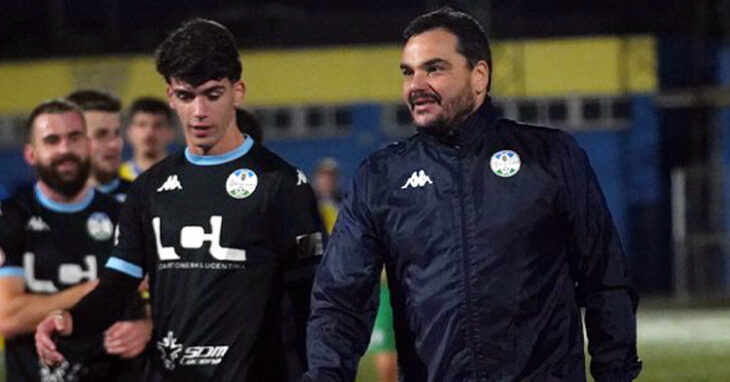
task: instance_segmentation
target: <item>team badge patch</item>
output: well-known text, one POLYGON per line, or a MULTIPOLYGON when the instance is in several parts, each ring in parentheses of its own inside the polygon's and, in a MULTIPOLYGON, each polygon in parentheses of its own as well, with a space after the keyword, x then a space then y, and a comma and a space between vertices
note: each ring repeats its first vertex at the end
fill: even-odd
POLYGON ((90 236, 94 239, 98 241, 104 241, 109 239, 112 237, 114 230, 114 226, 111 220, 107 214, 103 212, 95 212, 88 217, 87 224, 87 230, 90 236))
POLYGON ((251 195, 255 190, 258 184, 258 177, 252 170, 246 169, 238 169, 230 174, 226 182, 226 190, 231 197, 238 199, 244 199, 251 195))
POLYGON ((497 152, 491 157, 490 164, 491 169, 495 175, 505 178, 513 176, 519 172, 521 165, 521 160, 518 154, 511 150, 502 150, 497 152))

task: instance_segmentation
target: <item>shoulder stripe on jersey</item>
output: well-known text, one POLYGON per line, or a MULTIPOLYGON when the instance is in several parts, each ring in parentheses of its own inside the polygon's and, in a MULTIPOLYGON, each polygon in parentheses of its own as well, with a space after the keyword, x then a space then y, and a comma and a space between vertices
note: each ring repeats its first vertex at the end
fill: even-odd
POLYGON ((107 262, 105 266, 108 268, 113 269, 131 276, 137 278, 141 279, 143 276, 142 268, 137 265, 122 259, 115 257, 110 257, 107 262))
POLYGON ((58 213, 73 213, 81 211, 87 208, 92 201, 95 195, 94 188, 89 188, 82 201, 75 203, 64 203, 55 201, 51 199, 42 192, 37 182, 35 185, 35 195, 40 204, 46 208, 58 213))
POLYGON ((24 277, 24 270, 22 267, 14 266, 8 266, 0 268, 0 278, 3 277, 24 277))
POLYGON ((208 156, 196 155, 190 152, 189 148, 186 147, 185 152, 185 156, 188 161, 195 165, 208 166, 218 165, 226 163, 242 157, 250 150, 254 143, 254 139, 244 133, 245 138, 244 142, 237 148, 229 152, 219 155, 208 156))
POLYGON ((96 188, 101 192, 104 194, 108 194, 115 190, 119 187, 120 183, 120 179, 119 178, 115 178, 115 179, 105 184, 98 185, 96 188))

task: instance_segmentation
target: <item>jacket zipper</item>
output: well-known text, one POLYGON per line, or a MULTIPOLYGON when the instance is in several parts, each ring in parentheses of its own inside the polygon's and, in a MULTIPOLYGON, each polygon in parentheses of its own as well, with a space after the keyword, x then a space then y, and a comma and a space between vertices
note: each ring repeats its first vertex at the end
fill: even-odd
POLYGON ((465 308, 467 317, 466 326, 467 336, 466 340, 472 350, 474 366, 474 372, 475 380, 480 380, 481 375, 478 362, 479 357, 477 343, 476 345, 477 330, 473 325, 472 321, 474 316, 472 304, 471 277, 469 262, 469 251, 467 230, 466 223, 466 210, 465 205, 467 197, 465 189, 464 174, 464 168, 463 164, 464 160, 464 155, 460 146, 456 146, 457 154, 457 160, 458 194, 461 218, 462 254, 462 260, 464 272, 464 276, 465 308))

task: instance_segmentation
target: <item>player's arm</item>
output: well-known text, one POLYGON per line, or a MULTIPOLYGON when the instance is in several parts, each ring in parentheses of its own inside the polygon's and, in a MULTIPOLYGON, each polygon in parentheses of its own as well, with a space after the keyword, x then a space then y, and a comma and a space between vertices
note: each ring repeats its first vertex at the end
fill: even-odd
POLYGON ((3 337, 11 338, 17 335, 33 332, 37 324, 52 312, 59 309, 68 309, 75 304, 85 295, 91 291, 98 284, 96 280, 83 283, 54 294, 46 295, 26 293, 24 281, 22 276, 0 277, 0 333, 3 337))
POLYGON ((153 327, 149 303, 145 303, 142 307, 142 317, 130 317, 130 319, 116 322, 104 332, 104 345, 105 351, 109 354, 120 356, 122 358, 133 358, 140 354, 145 348, 151 337, 153 327))
POLYGON ((561 161, 564 191, 561 195, 567 212, 571 233, 569 251, 571 270, 579 301, 585 308, 585 320, 588 339, 588 349, 591 356, 591 373, 596 381, 629 381, 638 376, 641 366, 636 347, 636 310, 639 297, 633 288, 622 247, 604 197, 585 153, 572 139, 566 136, 561 161))
POLYGON ((275 239, 283 257, 281 262, 283 282, 282 314, 293 318, 295 330, 285 337, 286 347, 291 357, 296 357, 299 366, 306 366, 306 328, 309 312, 311 291, 315 273, 323 251, 324 230, 319 214, 315 195, 310 185, 306 182, 303 175, 299 175, 293 169, 282 177, 273 200, 274 212, 276 219, 276 228, 275 239))
POLYGON ((311 308, 307 334, 307 352, 309 363, 309 370, 303 380, 309 382, 354 381, 359 359, 367 349, 378 305, 380 276, 383 260, 383 247, 378 237, 369 213, 367 191, 367 162, 358 171, 348 193, 318 270, 313 288, 311 308))
POLYGON ((23 250, 23 244, 26 240, 25 229, 28 213, 20 204, 10 203, 4 203, 0 209, 0 335, 10 338, 20 334, 32 333, 36 325, 47 315, 55 309, 67 309, 77 302, 95 286, 97 282, 88 282, 55 294, 43 295, 26 293, 24 279, 24 271, 22 258, 23 250))
POLYGON ((98 286, 68 311, 46 317, 36 328, 36 346, 40 357, 44 362, 51 363, 58 362, 64 358, 57 350, 51 338, 54 332, 64 335, 72 334, 82 336, 103 332, 116 322, 122 319, 126 308, 137 299, 137 287, 141 281, 145 272, 142 260, 144 245, 142 209, 144 205, 144 178, 134 183, 123 206, 115 235, 115 246, 109 259, 101 273, 98 286))

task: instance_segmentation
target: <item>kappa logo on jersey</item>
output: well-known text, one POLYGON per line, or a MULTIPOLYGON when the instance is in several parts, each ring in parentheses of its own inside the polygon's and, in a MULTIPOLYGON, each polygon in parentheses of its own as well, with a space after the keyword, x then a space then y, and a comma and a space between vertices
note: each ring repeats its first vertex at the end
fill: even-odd
POLYGON ((178 190, 182 190, 182 187, 177 175, 170 175, 166 180, 156 191, 158 192, 178 190))
MULTIPOLYGON (((84 262, 86 266, 86 271, 81 265, 72 263, 60 264, 58 270, 58 281, 63 284, 68 285, 74 285, 82 282, 96 279, 98 266, 95 256, 91 255, 84 256, 84 262)), ((53 282, 36 278, 35 271, 35 255, 27 251, 23 256, 23 266, 26 285, 29 290, 38 293, 54 293, 58 291, 53 282)))
POLYGON ((406 189, 410 187, 413 188, 423 187, 428 184, 433 184, 433 183, 429 176, 425 174, 424 169, 419 171, 414 171, 410 177, 402 187, 401 185, 401 189, 406 189))
POLYGON ((299 186, 303 184, 307 184, 308 183, 308 179, 304 173, 301 170, 297 169, 298 180, 297 181, 297 186, 299 186))
POLYGON ((246 169, 238 169, 230 174, 226 182, 226 190, 231 197, 238 199, 244 199, 251 195, 255 190, 258 184, 258 177, 252 170, 246 169))
POLYGON ((189 346, 185 347, 178 343, 172 331, 168 331, 167 336, 157 343, 157 347, 160 351, 164 366, 169 370, 173 370, 178 363, 184 366, 207 365, 216 365, 222 362, 223 358, 228 350, 229 346, 189 346))
POLYGON ((37 216, 32 216, 29 220, 27 224, 26 229, 35 232, 50 231, 50 228, 41 217, 37 216))
MULTIPOLYGON (((220 243, 220 237, 223 217, 219 216, 211 216, 210 219, 211 232, 207 234, 202 226, 183 226, 180 232, 180 247, 187 249, 197 249, 202 248, 205 242, 209 242, 209 252, 213 258, 222 261, 246 261, 246 251, 241 249, 222 247, 220 243)), ((153 227, 159 259, 163 261, 179 260, 180 258, 174 247, 166 247, 162 245, 161 230, 161 220, 158 216, 152 219, 153 227)))
POLYGON ((114 230, 114 226, 111 220, 107 214, 103 212, 95 212, 88 217, 87 224, 87 230, 90 236, 94 239, 98 241, 103 241, 107 240, 111 238, 114 230))

